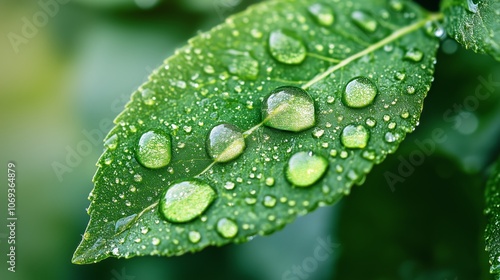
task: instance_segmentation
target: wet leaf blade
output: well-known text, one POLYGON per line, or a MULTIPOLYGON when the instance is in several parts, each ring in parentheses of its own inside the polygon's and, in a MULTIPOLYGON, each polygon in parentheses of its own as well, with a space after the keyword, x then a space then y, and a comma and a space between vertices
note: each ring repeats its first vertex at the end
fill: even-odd
MULTIPOLYGON (((90 196, 91 204, 88 211, 91 218, 81 243, 74 254, 73 262, 81 264, 97 262, 108 257, 130 257, 144 255, 159 255, 170 256, 198 251, 208 246, 219 246, 233 242, 245 242, 258 234, 269 234, 320 206, 334 203, 349 192, 353 184, 361 184, 372 166, 394 152, 407 133, 413 131, 421 113, 423 101, 431 85, 438 40, 424 31, 423 25, 440 17, 428 14, 411 2, 401 1, 396 5, 388 5, 386 0, 330 3, 325 1, 271 1, 256 5, 244 12, 230 18, 223 24, 190 40, 188 45, 166 60, 132 96, 132 100, 115 120, 116 126, 109 134, 94 179, 95 187, 90 196), (177 182, 195 179, 215 189, 216 198, 201 216, 187 223, 169 223, 160 212, 158 204, 165 191, 177 182), (310 119, 296 132, 302 115, 286 109, 290 123, 279 122, 287 131, 265 126, 261 111, 265 99, 269 93, 282 86, 295 86, 306 90, 314 104, 314 122, 310 119), (212 127, 223 123, 231 124, 245 132, 245 151, 236 158, 225 163, 216 163, 206 151, 206 139, 212 127), (150 130, 162 135, 154 139, 169 139, 172 145, 171 153, 162 149, 171 159, 165 167, 146 168, 137 160, 138 144, 150 130), (356 104, 356 108, 347 107, 342 96, 347 83, 360 78, 370 87, 370 102, 356 102, 357 94, 347 104, 356 104), (313 153, 308 164, 288 169, 287 164, 291 159, 307 159, 309 152, 313 153), (306 169, 309 163, 326 173, 315 171, 303 178, 295 172, 306 169)), ((293 101, 308 111, 307 97, 293 101)), ((165 164, 162 160, 149 162, 155 167, 165 164)), ((280 113, 278 109, 268 114, 280 113)))
POLYGON ((478 53, 483 53, 488 54, 500 62, 500 25, 499 21, 500 13, 500 0, 483 0, 479 1, 471 0, 444 0, 441 9, 443 11, 445 27, 450 36, 456 40, 466 48, 478 53))
POLYGON ((486 215, 487 221, 485 238, 486 250, 489 254, 490 272, 495 275, 495 279, 500 279, 500 226, 499 228, 500 220, 500 161, 498 161, 493 170, 487 183, 485 192, 486 202, 486 215))

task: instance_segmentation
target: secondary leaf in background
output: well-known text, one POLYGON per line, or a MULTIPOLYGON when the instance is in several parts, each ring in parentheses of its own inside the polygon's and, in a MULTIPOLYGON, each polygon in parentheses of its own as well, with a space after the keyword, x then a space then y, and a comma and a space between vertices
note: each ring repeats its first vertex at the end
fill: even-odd
POLYGON ((498 161, 494 168, 486 186, 486 190, 485 194, 486 198, 486 208, 485 213, 487 218, 486 235, 486 250, 489 254, 490 268, 490 273, 495 274, 495 279, 500 279, 500 207, 500 161, 498 161))
POLYGON ((500 26, 499 22, 500 14, 500 0, 443 0, 441 9, 444 14, 444 24, 447 31, 450 35, 467 49, 471 49, 476 52, 489 54, 500 62, 500 26))
POLYGON ((411 2, 392 0, 336 2, 326 1, 276 1, 259 4, 229 19, 223 24, 194 38, 151 75, 150 80, 132 95, 132 100, 115 121, 117 125, 106 138, 106 149, 99 160, 88 212, 91 219, 72 261, 80 264, 96 262, 111 256, 128 258, 139 255, 177 255, 200 250, 206 246, 248 241, 256 235, 269 234, 319 206, 333 203, 349 192, 352 184, 361 184, 373 165, 380 162, 390 153, 394 152, 407 133, 414 130, 421 112, 424 98, 430 88, 438 43, 434 22, 441 18, 437 15, 430 15, 411 2))

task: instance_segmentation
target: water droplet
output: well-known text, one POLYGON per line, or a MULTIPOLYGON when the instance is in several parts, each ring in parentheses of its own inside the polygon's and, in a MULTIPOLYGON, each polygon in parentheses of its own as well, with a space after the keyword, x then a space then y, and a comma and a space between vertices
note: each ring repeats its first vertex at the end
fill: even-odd
POLYGON ((392 143, 396 141, 396 138, 394 134, 390 132, 387 132, 384 137, 385 141, 389 143, 392 143))
POLYGON ((276 205, 277 199, 273 196, 272 196, 269 195, 264 197, 263 205, 270 208, 274 207, 276 205))
POLYGON ((377 28, 378 24, 376 20, 370 15, 367 13, 363 11, 355 11, 351 14, 351 18, 356 25, 363 30, 367 32, 374 32, 377 28))
POLYGON ((478 3, 474 3, 474 0, 467 0, 468 10, 473 13, 477 13, 478 9, 478 3))
POLYGON ((405 79, 405 73, 400 72, 396 72, 394 77, 398 80, 401 81, 405 79))
POLYGON ((297 132, 305 130, 314 126, 315 122, 315 113, 314 102, 307 92, 300 88, 291 86, 284 86, 276 89, 270 93, 270 95, 265 98, 262 108, 262 117, 266 126, 282 130, 297 132))
POLYGON ((289 64, 299 64, 303 62, 306 57, 307 50, 301 39, 293 32, 288 30, 281 29, 271 32, 269 40, 269 47, 271 55, 278 61, 282 63, 289 64))
POLYGON ((134 222, 137 215, 135 214, 119 219, 115 224, 115 233, 120 233, 122 232, 131 226, 132 223, 134 222))
POLYGON ((361 125, 356 126, 354 125, 347 125, 343 130, 341 137, 341 141, 344 146, 348 148, 365 148, 368 142, 369 138, 369 133, 365 127, 361 125))
POLYGON ((375 98, 378 92, 376 85, 369 79, 363 76, 354 78, 348 82, 345 88, 342 100, 345 105, 352 108, 362 108, 367 106, 371 104, 375 98))
POLYGON ((291 157, 287 165, 286 170, 286 177, 289 182, 295 186, 302 187, 306 187, 310 186, 319 180, 323 175, 326 171, 328 167, 328 161, 324 157, 315 154, 311 152, 298 152, 291 157))
POLYGON ((215 71, 214 67, 211 65, 205 65, 204 68, 203 67, 205 73, 209 74, 213 74, 215 71))
POLYGON ((238 232, 238 227, 236 223, 232 220, 227 218, 221 218, 217 223, 217 231, 222 237, 227 238, 232 238, 236 236, 238 232))
POLYGON ((414 94, 415 92, 415 88, 412 86, 408 86, 407 89, 407 93, 410 94, 414 94))
POLYGON ((274 178, 270 177, 268 177, 267 179, 266 177, 265 183, 266 185, 271 187, 272 186, 273 186, 275 182, 274 178))
POLYGON ((149 228, 147 227, 141 227, 141 233, 143 234, 147 234, 149 232, 149 228))
POLYGON ((118 136, 115 134, 114 134, 105 141, 104 145, 110 150, 115 150, 117 146, 118 142, 118 136))
POLYGON ((226 182, 224 186, 225 189, 230 190, 234 189, 235 185, 233 182, 226 182))
POLYGON ((441 23, 435 21, 431 21, 427 23, 426 22, 425 29, 426 32, 429 36, 439 38, 444 38, 446 34, 445 31, 444 27, 441 24, 441 23))
POLYGON ((409 61, 418 62, 422 60, 424 54, 423 53, 423 52, 415 48, 411 48, 407 50, 404 55, 404 59, 409 61))
POLYGON ((142 176, 139 174, 135 174, 134 177, 134 181, 137 182, 141 182, 142 180, 142 176))
POLYGON ((145 167, 155 169, 167 166, 171 159, 171 136, 160 131, 148 131, 142 135, 138 143, 136 151, 136 157, 139 162, 145 167))
POLYGON ((372 118, 368 117, 370 118, 367 118, 365 123, 370 127, 374 127, 376 124, 376 120, 372 118))
POLYGON ((230 73, 239 77, 245 80, 256 80, 258 76, 259 72, 259 65, 258 61, 253 58, 250 53, 246 52, 242 52, 233 50, 231 50, 227 52, 227 54, 222 56, 222 61, 226 66, 229 72, 230 73))
POLYGON ((169 187, 161 197, 159 204, 160 211, 167 221, 181 223, 190 221, 199 216, 206 210, 216 197, 215 191, 208 185, 200 181, 195 180, 191 181, 187 181, 176 183, 169 187))
POLYGON ((245 140, 243 135, 240 129, 234 125, 228 124, 221 124, 216 126, 211 130, 206 143, 207 147, 207 151, 210 156, 214 161, 219 162, 227 162, 233 160, 242 154, 245 148, 245 140))
POLYGON ((152 237, 152 245, 156 246, 160 244, 160 242, 161 242, 159 238, 154 237, 153 239, 152 237))
POLYGON ((249 205, 253 205, 257 202, 256 198, 252 197, 247 197, 246 199, 245 197, 245 202, 249 205))
POLYGON ((404 4, 402 0, 390 0, 389 3, 390 7, 395 11, 402 11, 403 7, 404 9, 404 4))
POLYGON ((154 91, 150 89, 145 89, 141 91, 141 94, 143 102, 145 105, 149 105, 149 106, 154 104, 156 99, 154 91))
POLYGON ((197 231, 191 231, 188 233, 188 237, 189 241, 195 244, 199 242, 201 239, 201 234, 197 231))
POLYGON ((329 26, 333 24, 334 20, 334 16, 331 8, 325 5, 320 3, 315 3, 317 4, 310 5, 308 9, 311 14, 316 19, 317 23, 323 26, 329 26))

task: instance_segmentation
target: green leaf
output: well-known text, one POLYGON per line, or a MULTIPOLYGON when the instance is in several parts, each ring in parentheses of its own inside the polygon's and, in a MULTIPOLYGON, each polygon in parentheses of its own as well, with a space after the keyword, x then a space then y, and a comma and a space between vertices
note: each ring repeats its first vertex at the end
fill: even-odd
POLYGON ((490 269, 490 273, 495 274, 495 279, 500 279, 500 207, 500 159, 494 167, 486 186, 485 196, 486 198, 486 208, 485 212, 487 220, 485 239, 486 246, 486 250, 489 254, 490 269))
POLYGON ((456 40, 466 48, 478 53, 485 53, 490 55, 500 62, 500 0, 443 0, 441 9, 444 14, 444 23, 446 31, 456 40))
POLYGON ((430 15, 411 2, 399 1, 340 1, 336 3, 325 1, 273 1, 256 5, 211 30, 194 38, 152 74, 149 80, 134 93, 131 101, 115 121, 116 126, 106 138, 106 149, 99 160, 88 212, 91 218, 81 243, 74 254, 73 262, 80 264, 96 262, 111 256, 127 258, 142 255, 172 256, 200 250, 208 246, 249 241, 255 235, 270 234, 317 207, 333 203, 350 192, 352 184, 361 184, 372 167, 396 150, 406 134, 414 130, 432 80, 438 40, 423 27, 440 19, 440 15, 430 15))

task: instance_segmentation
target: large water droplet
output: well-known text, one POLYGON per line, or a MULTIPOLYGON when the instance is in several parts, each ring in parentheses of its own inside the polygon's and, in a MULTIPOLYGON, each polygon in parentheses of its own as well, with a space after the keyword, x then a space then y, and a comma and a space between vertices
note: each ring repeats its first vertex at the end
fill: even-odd
POLYGON ((221 218, 217 223, 217 228, 216 226, 217 231, 222 237, 227 238, 232 238, 236 236, 238 232, 238 226, 233 220, 226 218, 221 218))
POLYGON ((197 180, 187 181, 176 183, 169 187, 161 197, 159 205, 160 211, 167 221, 179 223, 188 222, 201 215, 213 201, 216 197, 216 193, 209 185, 197 180))
POLYGON ((341 137, 341 141, 344 146, 348 148, 365 148, 368 142, 369 138, 369 133, 367 129, 363 126, 361 125, 356 126, 354 125, 347 125, 343 130, 341 137))
POLYGON ((236 75, 242 79, 247 80, 253 80, 257 79, 259 72, 259 65, 258 61, 253 58, 248 52, 242 52, 233 50, 227 51, 227 55, 222 56, 222 61, 227 67, 230 74, 236 75))
POLYGON ((404 55, 404 59, 409 61, 418 62, 422 60, 424 54, 423 53, 423 52, 415 48, 411 48, 407 50, 404 55))
POLYGON ((351 18, 356 25, 363 30, 367 32, 374 32, 377 28, 378 24, 376 20, 370 15, 367 13, 363 11, 355 11, 351 14, 351 18))
POLYGON ((266 126, 282 130, 298 132, 313 127, 315 123, 315 113, 314 102, 307 92, 300 88, 291 86, 283 86, 285 87, 280 87, 271 92, 264 101, 262 108, 262 117, 266 126))
POLYGON ((342 100, 345 105, 352 108, 362 108, 367 106, 371 104, 375 98, 378 92, 378 90, 375 84, 369 78, 360 76, 352 79, 353 80, 349 81, 345 88, 342 100))
POLYGON ((271 32, 269 40, 269 46, 270 52, 273 57, 280 62, 287 64, 299 64, 303 62, 306 57, 306 48, 301 39, 293 32, 288 30, 281 29, 271 32))
POLYGON ((221 124, 214 127, 210 132, 206 142, 207 146, 207 151, 211 158, 217 162, 227 162, 232 160, 236 158, 242 154, 245 148, 245 140, 243 135, 240 129, 234 125, 228 124, 221 124))
POLYGON ((136 157, 139 162, 145 167, 155 169, 167 166, 171 159, 171 137, 167 134, 160 131, 149 131, 144 133, 139 140, 138 145, 136 151, 136 157))
POLYGON ((320 3, 315 3, 317 4, 310 5, 308 9, 311 14, 320 25, 325 26, 329 26, 333 24, 334 20, 334 16, 331 8, 325 5, 320 3))
POLYGON ((321 156, 315 154, 311 152, 298 152, 291 157, 286 167, 286 177, 289 182, 295 186, 302 187, 306 187, 310 186, 319 180, 323 176, 327 169, 328 165, 328 160, 321 156))

